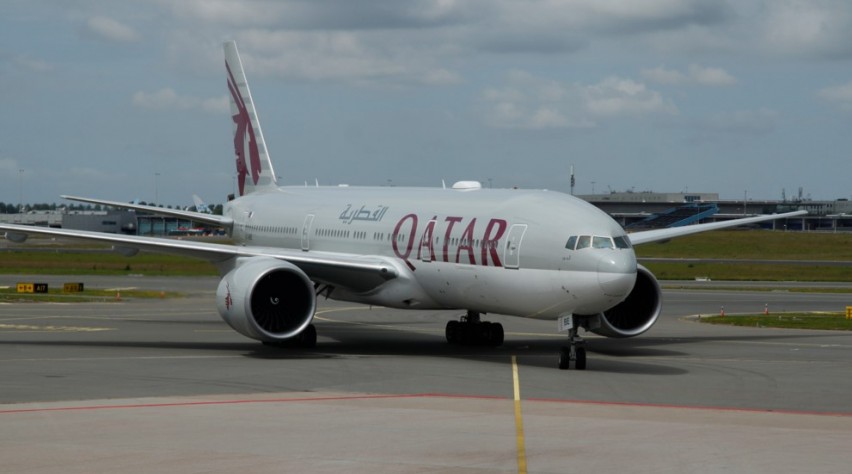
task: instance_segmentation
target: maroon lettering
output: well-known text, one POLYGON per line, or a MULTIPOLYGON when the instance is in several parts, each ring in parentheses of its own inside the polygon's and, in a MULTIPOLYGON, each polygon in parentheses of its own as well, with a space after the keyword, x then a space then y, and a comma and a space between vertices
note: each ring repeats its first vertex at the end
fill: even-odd
POLYGON ((426 261, 436 261, 436 258, 434 248, 433 234, 437 216, 434 216, 427 224, 420 242, 417 258, 426 261))
POLYGON ((481 257, 481 264, 488 267, 488 256, 490 255, 494 265, 498 267, 502 266, 498 256, 498 249, 497 251, 498 242, 505 232, 507 227, 507 222, 502 219, 491 219, 486 227, 482 240, 481 257), (495 235, 491 236, 495 227, 497 227, 495 235))
POLYGON ((460 255, 463 250, 468 251, 469 264, 476 265, 473 243, 474 245, 473 237, 474 227, 476 222, 476 218, 473 218, 464 231, 461 237, 460 243, 457 250, 455 261, 456 263, 460 263, 460 255))
POLYGON ((416 214, 408 214, 401 219, 396 225, 392 235, 392 247, 396 256, 403 260, 413 272, 415 269, 414 265, 408 260, 413 249, 418 220, 416 214), (406 244, 406 248, 404 254, 399 248, 399 241, 400 231, 404 223, 410 219, 411 221, 411 226, 408 233, 408 238, 406 244))
POLYGON ((449 216, 444 220, 449 223, 446 231, 445 236, 443 247, 443 262, 449 262, 449 250, 450 238, 453 227, 455 223, 459 222, 464 218, 460 217, 449 216))

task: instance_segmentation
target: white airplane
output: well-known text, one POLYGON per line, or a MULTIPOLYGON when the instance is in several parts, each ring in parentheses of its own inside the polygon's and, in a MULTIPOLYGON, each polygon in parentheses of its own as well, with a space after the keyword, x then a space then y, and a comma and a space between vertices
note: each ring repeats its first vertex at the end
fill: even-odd
POLYGON ((197 194, 193 194, 192 196, 196 212, 207 214, 211 213, 209 208, 204 202, 197 194))
POLYGON ((223 216, 70 196, 63 198, 184 218, 225 228, 236 244, 229 245, 4 224, 0 228, 11 241, 22 242, 31 234, 107 242, 127 256, 143 250, 197 257, 215 263, 222 275, 216 296, 219 315, 239 334, 273 345, 288 343, 311 347, 317 342, 313 322, 318 294, 338 300, 403 309, 466 309, 466 315, 445 325, 448 343, 500 346, 504 339, 503 325, 480 320, 480 314, 493 313, 529 318, 555 320, 568 337, 559 355, 559 369, 586 368, 586 354, 579 328, 607 337, 626 338, 642 334, 656 322, 661 310, 661 290, 653 274, 638 263, 632 246, 704 231, 802 215, 802 211, 628 234, 607 214, 584 201, 559 192, 482 188, 478 182, 462 181, 449 188, 357 187, 278 187, 235 42, 224 44, 228 86, 230 93, 239 195, 224 206, 223 216))

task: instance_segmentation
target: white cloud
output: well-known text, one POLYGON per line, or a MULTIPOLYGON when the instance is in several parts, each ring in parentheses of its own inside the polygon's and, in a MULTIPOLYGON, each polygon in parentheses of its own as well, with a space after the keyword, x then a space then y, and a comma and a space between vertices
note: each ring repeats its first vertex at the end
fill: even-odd
POLYGON ((668 85, 692 85, 711 86, 715 87, 722 86, 730 86, 737 83, 737 79, 722 68, 706 67, 692 63, 688 68, 686 72, 660 67, 642 70, 641 73, 644 78, 656 83, 668 85))
POLYGON ((37 59, 34 59, 24 55, 16 55, 12 60, 15 65, 24 70, 35 72, 50 72, 54 70, 54 65, 45 61, 37 59))
POLYGON ((135 42, 141 39, 140 35, 131 27, 111 18, 103 16, 96 16, 89 19, 86 23, 86 32, 90 35, 98 39, 113 42, 135 42))
POLYGON ((852 110, 852 81, 841 85, 826 87, 818 91, 817 94, 821 99, 831 102, 846 110, 852 110))
POLYGON ((172 88, 165 88, 150 93, 142 91, 138 91, 132 95, 132 104, 141 108, 165 110, 171 109, 184 110, 201 110, 213 113, 223 113, 229 111, 229 103, 227 97, 211 98, 203 99, 192 97, 180 96, 172 88))
POLYGON ((689 66, 689 77, 697 84, 707 86, 728 86, 736 84, 736 80, 733 76, 723 69, 710 67, 705 67, 693 64, 689 66))
POLYGON ((460 75, 443 64, 447 59, 440 46, 432 43, 427 33, 411 32, 411 36, 424 36, 423 44, 409 40, 401 42, 394 39, 399 37, 396 32, 334 31, 271 31, 251 30, 239 34, 237 39, 244 62, 253 74, 268 75, 294 80, 349 82, 357 84, 389 83, 398 85, 415 84, 440 85, 456 84, 462 81, 460 75))
POLYGON ((645 78, 655 83, 667 85, 679 85, 683 84, 688 80, 685 74, 679 71, 660 67, 649 69, 645 69, 641 71, 641 75, 645 78))
POLYGON ((586 96, 586 107, 594 115, 606 117, 635 116, 659 113, 672 114, 677 113, 677 109, 670 101, 664 100, 658 92, 647 89, 645 85, 629 79, 624 79, 617 77, 610 77, 595 85, 584 88, 586 96))
POLYGON ((669 115, 679 113, 671 101, 664 98, 658 92, 648 89, 644 84, 628 79, 609 77, 596 84, 586 85, 543 79, 522 71, 513 71, 508 76, 506 86, 501 88, 488 88, 483 91, 482 98, 487 107, 486 122, 493 127, 538 130, 568 128, 586 128, 595 126, 601 120, 657 115, 669 115))
POLYGON ((766 108, 751 110, 743 110, 717 114, 704 121, 701 126, 705 131, 745 135, 760 135, 767 134, 775 130, 779 116, 779 112, 766 108))
POLYGON ((760 40, 764 49, 772 54, 779 55, 794 55, 810 57, 852 57, 852 6, 849 2, 834 0, 818 0, 814 1, 794 0, 776 0, 763 3, 764 10, 760 18, 762 24, 758 31, 760 40))

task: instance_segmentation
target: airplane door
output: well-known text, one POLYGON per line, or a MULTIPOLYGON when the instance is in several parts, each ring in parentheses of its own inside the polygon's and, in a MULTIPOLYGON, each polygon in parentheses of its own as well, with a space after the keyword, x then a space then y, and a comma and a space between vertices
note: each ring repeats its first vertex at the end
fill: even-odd
POLYGON ((310 243, 309 238, 311 229, 315 215, 310 214, 306 216, 303 226, 301 237, 301 247, 303 251, 308 251, 310 248, 310 243))
POLYGON ((520 249, 523 237, 527 228, 527 224, 516 224, 511 226, 506 241, 504 251, 504 267, 510 269, 518 269, 520 261, 520 249))

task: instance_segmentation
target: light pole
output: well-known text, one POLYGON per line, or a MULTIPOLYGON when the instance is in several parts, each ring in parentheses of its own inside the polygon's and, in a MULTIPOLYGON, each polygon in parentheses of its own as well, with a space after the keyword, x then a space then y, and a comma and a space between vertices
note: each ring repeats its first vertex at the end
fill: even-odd
POLYGON ((22 195, 23 194, 22 189, 23 189, 22 184, 22 178, 24 171, 24 169, 19 169, 19 213, 23 215, 23 208, 24 210, 22 195))
POLYGON ((155 180, 155 203, 153 204, 157 205, 159 204, 158 191, 158 182, 160 174, 159 172, 155 172, 154 174, 155 180))

